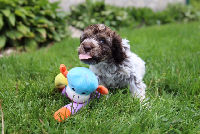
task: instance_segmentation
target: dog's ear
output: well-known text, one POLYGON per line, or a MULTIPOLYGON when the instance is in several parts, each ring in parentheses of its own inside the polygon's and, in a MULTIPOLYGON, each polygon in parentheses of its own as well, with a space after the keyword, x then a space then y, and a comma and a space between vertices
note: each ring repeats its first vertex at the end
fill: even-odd
POLYGON ((124 51, 123 52, 122 44, 122 40, 120 36, 114 32, 112 36, 112 56, 114 59, 115 63, 120 64, 126 57, 126 55, 124 51))

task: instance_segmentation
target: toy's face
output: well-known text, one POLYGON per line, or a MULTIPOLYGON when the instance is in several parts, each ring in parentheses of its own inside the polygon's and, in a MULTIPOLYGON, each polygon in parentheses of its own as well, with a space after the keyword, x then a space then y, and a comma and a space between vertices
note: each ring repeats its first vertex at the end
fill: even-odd
POLYGON ((91 95, 81 94, 76 93, 76 89, 72 88, 68 85, 66 88, 66 92, 69 98, 73 101, 79 103, 83 103, 87 101, 89 101, 87 100, 91 97, 89 96, 91 95))

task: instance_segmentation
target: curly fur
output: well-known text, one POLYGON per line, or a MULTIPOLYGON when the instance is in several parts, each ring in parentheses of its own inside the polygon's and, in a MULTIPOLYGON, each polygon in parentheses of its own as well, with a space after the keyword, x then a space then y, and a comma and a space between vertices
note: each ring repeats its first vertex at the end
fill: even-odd
POLYGON ((121 88, 126 87, 130 84, 130 90, 133 96, 135 96, 143 100, 145 97, 145 90, 146 86, 143 82, 143 78, 145 73, 145 62, 130 50, 129 41, 125 39, 121 39, 121 38, 117 33, 113 31, 108 27, 102 24, 97 24, 89 26, 85 29, 83 34, 81 37, 81 43, 79 49, 78 47, 79 55, 84 54, 90 56, 92 58, 80 60, 85 63, 90 65, 90 69, 98 76, 100 84, 101 84, 109 88, 121 88))

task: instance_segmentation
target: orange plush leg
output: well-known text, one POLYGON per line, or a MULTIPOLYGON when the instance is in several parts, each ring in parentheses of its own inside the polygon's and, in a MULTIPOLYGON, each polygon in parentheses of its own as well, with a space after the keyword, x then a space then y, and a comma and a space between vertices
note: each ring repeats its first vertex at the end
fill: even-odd
POLYGON ((98 92, 104 95, 108 94, 108 89, 101 85, 99 85, 97 89, 98 92))
POLYGON ((61 122, 70 116, 71 114, 70 110, 65 107, 62 107, 62 108, 55 112, 54 116, 55 120, 59 121, 60 122, 61 122))

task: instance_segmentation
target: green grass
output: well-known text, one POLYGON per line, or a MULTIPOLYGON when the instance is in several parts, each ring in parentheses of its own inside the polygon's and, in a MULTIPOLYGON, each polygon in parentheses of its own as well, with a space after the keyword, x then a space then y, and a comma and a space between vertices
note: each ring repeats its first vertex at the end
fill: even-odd
MULTIPOLYGON (((7 57, 0 59, 0 98, 2 101, 4 116, 5 133, 99 133, 103 134, 110 133, 171 133, 182 133, 189 134, 200 133, 200 22, 186 24, 174 24, 162 26, 156 26, 134 30, 128 29, 122 29, 118 32, 123 36, 130 40, 132 51, 136 53, 145 60, 147 69, 144 81, 147 85, 147 97, 149 98, 147 107, 141 105, 137 99, 133 99, 128 89, 123 89, 115 91, 111 91, 108 98, 104 96, 101 99, 92 101, 90 104, 79 112, 62 123, 57 123, 53 117, 53 113, 70 101, 55 91, 54 86, 54 78, 59 72, 59 66, 62 62, 70 68, 78 66, 87 66, 78 60, 76 49, 79 43, 79 39, 66 39, 49 48, 44 48, 32 53, 25 53, 15 56, 7 57)), ((0 130, 2 125, 0 122, 0 130)))

